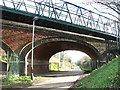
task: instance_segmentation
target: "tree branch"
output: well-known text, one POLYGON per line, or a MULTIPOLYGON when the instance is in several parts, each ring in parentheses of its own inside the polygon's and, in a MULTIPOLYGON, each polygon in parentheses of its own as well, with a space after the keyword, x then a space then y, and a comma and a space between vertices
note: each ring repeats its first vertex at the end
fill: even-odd
POLYGON ((96 2, 99 3, 108 7, 113 10, 120 15, 120 12, 117 10, 113 8, 107 4, 100 2, 96 2))
POLYGON ((94 9, 101 13, 107 14, 112 16, 116 18, 116 20, 117 18, 119 22, 120 20, 117 16, 116 16, 110 13, 104 12, 99 11, 99 10, 90 4, 94 9))
POLYGON ((120 4, 115 2, 112 2, 108 3, 107 1, 107 5, 111 6, 109 5, 114 5, 114 7, 112 6, 111 7, 115 8, 113 9, 118 9, 116 10, 120 11, 120 4))

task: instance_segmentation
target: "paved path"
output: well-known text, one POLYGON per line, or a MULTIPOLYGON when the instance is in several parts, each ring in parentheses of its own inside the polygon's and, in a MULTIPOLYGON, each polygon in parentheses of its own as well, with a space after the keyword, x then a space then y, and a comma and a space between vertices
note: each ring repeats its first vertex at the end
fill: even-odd
POLYGON ((41 88, 47 89, 54 90, 62 88, 64 90, 71 87, 73 85, 73 81, 74 82, 81 76, 79 75, 75 76, 69 76, 61 77, 57 77, 51 78, 51 79, 46 81, 39 84, 37 84, 34 86, 27 87, 30 88, 39 88, 43 89, 41 88))
POLYGON ((66 90, 72 86, 75 81, 79 78, 80 78, 80 77, 84 72, 83 71, 79 69, 80 68, 76 66, 72 71, 70 71, 64 72, 66 71, 60 72, 51 72, 43 75, 49 77, 50 79, 40 83, 33 86, 31 86, 26 89, 23 90, 26 90, 34 88, 39 88, 43 90, 43 89, 56 90, 60 90, 58 89, 62 90, 60 89, 65 90, 66 90))

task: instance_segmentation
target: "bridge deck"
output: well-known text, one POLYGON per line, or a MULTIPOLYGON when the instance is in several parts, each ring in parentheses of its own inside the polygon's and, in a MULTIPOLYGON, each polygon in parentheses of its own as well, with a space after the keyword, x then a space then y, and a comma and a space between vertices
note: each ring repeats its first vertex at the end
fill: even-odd
MULTIPOLYGON (((112 40, 116 40, 116 37, 115 36, 104 32, 104 34, 101 30, 101 32, 90 28, 84 26, 80 26, 66 22, 52 19, 45 17, 40 17, 40 19, 36 21, 36 25, 39 26, 43 26, 45 27, 57 29, 61 30, 68 31, 76 33, 89 35, 102 38, 112 40)), ((15 21, 29 24, 33 25, 32 24, 32 19, 37 15, 33 14, 27 13, 20 11, 16 13, 15 14, 14 10, 10 9, 7 9, 7 10, 3 8, 2 13, 2 19, 15 21)))
POLYGON ((40 17, 38 18, 40 19, 36 21, 36 25, 41 26, 57 29, 67 31, 83 34, 99 37, 111 40, 116 40, 116 38, 118 35, 118 25, 120 22, 118 21, 113 20, 101 15, 91 11, 84 8, 71 3, 67 2, 63 0, 56 0, 58 1, 52 0, 19 0, 21 1, 15 0, 2 0, 2 2, 0 2, 0 10, 2 13, 2 19, 4 19, 16 21, 24 23, 32 24, 32 19, 36 16, 40 17))

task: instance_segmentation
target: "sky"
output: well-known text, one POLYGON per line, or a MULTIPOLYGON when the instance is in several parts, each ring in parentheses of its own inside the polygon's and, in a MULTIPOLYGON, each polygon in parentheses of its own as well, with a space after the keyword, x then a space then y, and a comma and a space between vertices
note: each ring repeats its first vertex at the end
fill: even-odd
POLYGON ((110 12, 111 14, 117 15, 118 14, 109 9, 106 10, 106 7, 104 7, 102 5, 99 4, 93 3, 91 5, 90 4, 86 4, 90 2, 93 2, 93 0, 63 0, 74 4, 102 15, 111 18, 111 19, 117 19, 113 17, 110 15, 98 12, 97 10, 94 9, 93 7, 97 8, 98 10, 102 12, 110 12), (92 6, 91 6, 92 5, 92 6))
POLYGON ((76 62, 80 60, 80 58, 81 60, 83 56, 88 56, 88 55, 80 51, 73 50, 72 50, 65 51, 66 54, 71 57, 72 62, 76 62))
POLYGON ((83 52, 75 50, 67 50, 63 51, 56 53, 59 58, 60 58, 60 53, 64 53, 65 57, 69 57, 72 61, 73 63, 81 60, 84 56, 88 56, 89 57, 88 55, 83 52))

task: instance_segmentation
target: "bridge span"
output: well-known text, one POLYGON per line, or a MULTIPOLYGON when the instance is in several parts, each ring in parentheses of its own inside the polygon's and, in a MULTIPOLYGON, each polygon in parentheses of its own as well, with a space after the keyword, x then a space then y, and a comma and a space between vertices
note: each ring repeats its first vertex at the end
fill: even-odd
POLYGON ((0 10, 2 13, 2 36, 0 40, 1 40, 2 44, 2 49, 11 53, 14 53, 18 55, 19 59, 19 74, 22 75, 26 73, 25 71, 29 71, 27 72, 30 73, 30 65, 32 41, 32 31, 33 27, 32 25, 33 19, 36 15, 40 18, 36 22, 35 32, 34 53, 34 73, 37 74, 50 71, 49 70, 49 65, 48 63, 51 56, 58 52, 66 50, 76 50, 85 52, 85 53, 91 57, 92 61, 93 61, 92 66, 93 69, 97 68, 100 64, 100 60, 106 59, 106 63, 107 62, 118 55, 118 48, 120 44, 119 43, 119 32, 118 28, 119 22, 108 18, 81 7, 68 2, 66 2, 62 0, 58 0, 60 4, 58 4, 52 0, 34 1, 36 0, 24 0, 20 1, 16 0, 13 1, 9 0, 3 0, 0 4, 1 6, 0 10), (74 10, 70 8, 75 8, 74 10))

